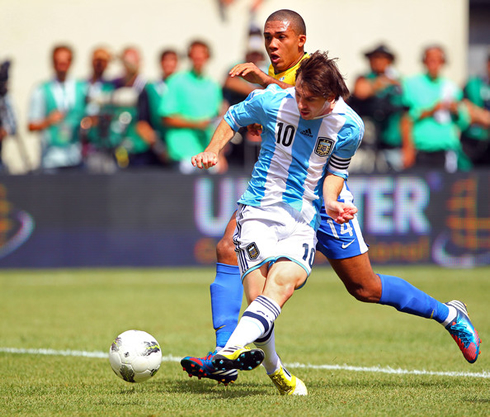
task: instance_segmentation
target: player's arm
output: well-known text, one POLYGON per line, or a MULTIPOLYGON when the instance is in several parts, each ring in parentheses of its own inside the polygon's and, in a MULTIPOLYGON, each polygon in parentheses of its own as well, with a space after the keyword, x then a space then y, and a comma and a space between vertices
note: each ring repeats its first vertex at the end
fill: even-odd
POLYGON ((193 166, 203 169, 208 169, 216 165, 219 160, 219 154, 221 151, 232 138, 235 133, 228 123, 223 119, 218 126, 209 144, 204 151, 192 157, 191 161, 193 166))
POLYGON ((229 73, 229 76, 233 78, 239 76, 252 83, 261 85, 264 88, 271 84, 276 84, 280 87, 284 89, 292 87, 291 85, 275 79, 262 71, 256 65, 252 63, 242 63, 244 64, 239 64, 232 68, 229 73))
POLYGON ((325 210, 328 215, 337 223, 342 224, 347 222, 353 219, 355 214, 358 211, 356 207, 350 204, 343 203, 338 201, 338 198, 343 188, 345 180, 341 177, 329 172, 326 177, 323 184, 323 194, 325 210))
POLYGON ((202 130, 207 128, 210 122, 210 119, 198 120, 193 120, 183 117, 179 115, 171 115, 173 116, 163 117, 162 120, 165 125, 172 128, 186 128, 202 130))

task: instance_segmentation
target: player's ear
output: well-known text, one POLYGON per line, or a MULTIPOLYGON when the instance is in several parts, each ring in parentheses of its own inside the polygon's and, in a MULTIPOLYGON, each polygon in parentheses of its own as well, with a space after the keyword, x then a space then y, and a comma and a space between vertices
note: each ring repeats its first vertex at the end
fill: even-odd
POLYGON ((306 35, 299 35, 298 38, 298 42, 299 40, 298 45, 299 47, 303 47, 305 45, 306 41, 306 35))

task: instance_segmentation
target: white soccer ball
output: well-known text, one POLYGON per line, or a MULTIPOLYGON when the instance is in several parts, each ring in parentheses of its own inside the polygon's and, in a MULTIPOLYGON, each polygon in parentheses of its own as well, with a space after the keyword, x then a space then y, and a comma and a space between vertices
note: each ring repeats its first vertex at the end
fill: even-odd
POLYGON ((162 359, 162 354, 160 346, 154 337, 144 331, 136 330, 128 330, 117 336, 110 348, 109 354, 109 358, 111 366, 116 375, 128 382, 135 383, 146 381, 154 375, 160 367, 162 359))

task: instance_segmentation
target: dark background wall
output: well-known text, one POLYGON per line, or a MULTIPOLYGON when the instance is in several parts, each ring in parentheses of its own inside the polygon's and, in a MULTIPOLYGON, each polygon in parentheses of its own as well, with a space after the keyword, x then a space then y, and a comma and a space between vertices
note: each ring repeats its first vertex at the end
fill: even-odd
MULTIPOLYGON (((160 172, 128 173, 111 176, 103 176, 79 174, 7 176, 0 178, 0 268, 144 266, 181 266, 213 264, 215 246, 236 206, 236 201, 246 185, 247 178, 242 176, 185 176, 160 172)), ((352 175, 348 182, 356 198, 361 226, 370 249, 370 256, 374 264, 421 264, 434 263, 451 267, 468 267, 490 263, 490 172, 484 171, 467 174, 448 175, 435 172, 410 175, 352 175)), ((323 262, 320 255, 316 262, 323 262)))

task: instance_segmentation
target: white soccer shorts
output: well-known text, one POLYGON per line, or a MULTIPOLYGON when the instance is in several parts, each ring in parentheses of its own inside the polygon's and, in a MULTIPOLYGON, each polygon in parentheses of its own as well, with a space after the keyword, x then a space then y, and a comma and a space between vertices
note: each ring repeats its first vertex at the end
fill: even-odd
POLYGON ((287 258, 304 268, 309 277, 314 259, 317 241, 315 230, 303 220, 300 213, 284 203, 280 203, 263 207, 254 207, 240 204, 236 214, 237 224, 233 239, 236 249, 238 261, 242 279, 250 272, 260 267, 267 262, 274 262, 281 258, 287 258))

